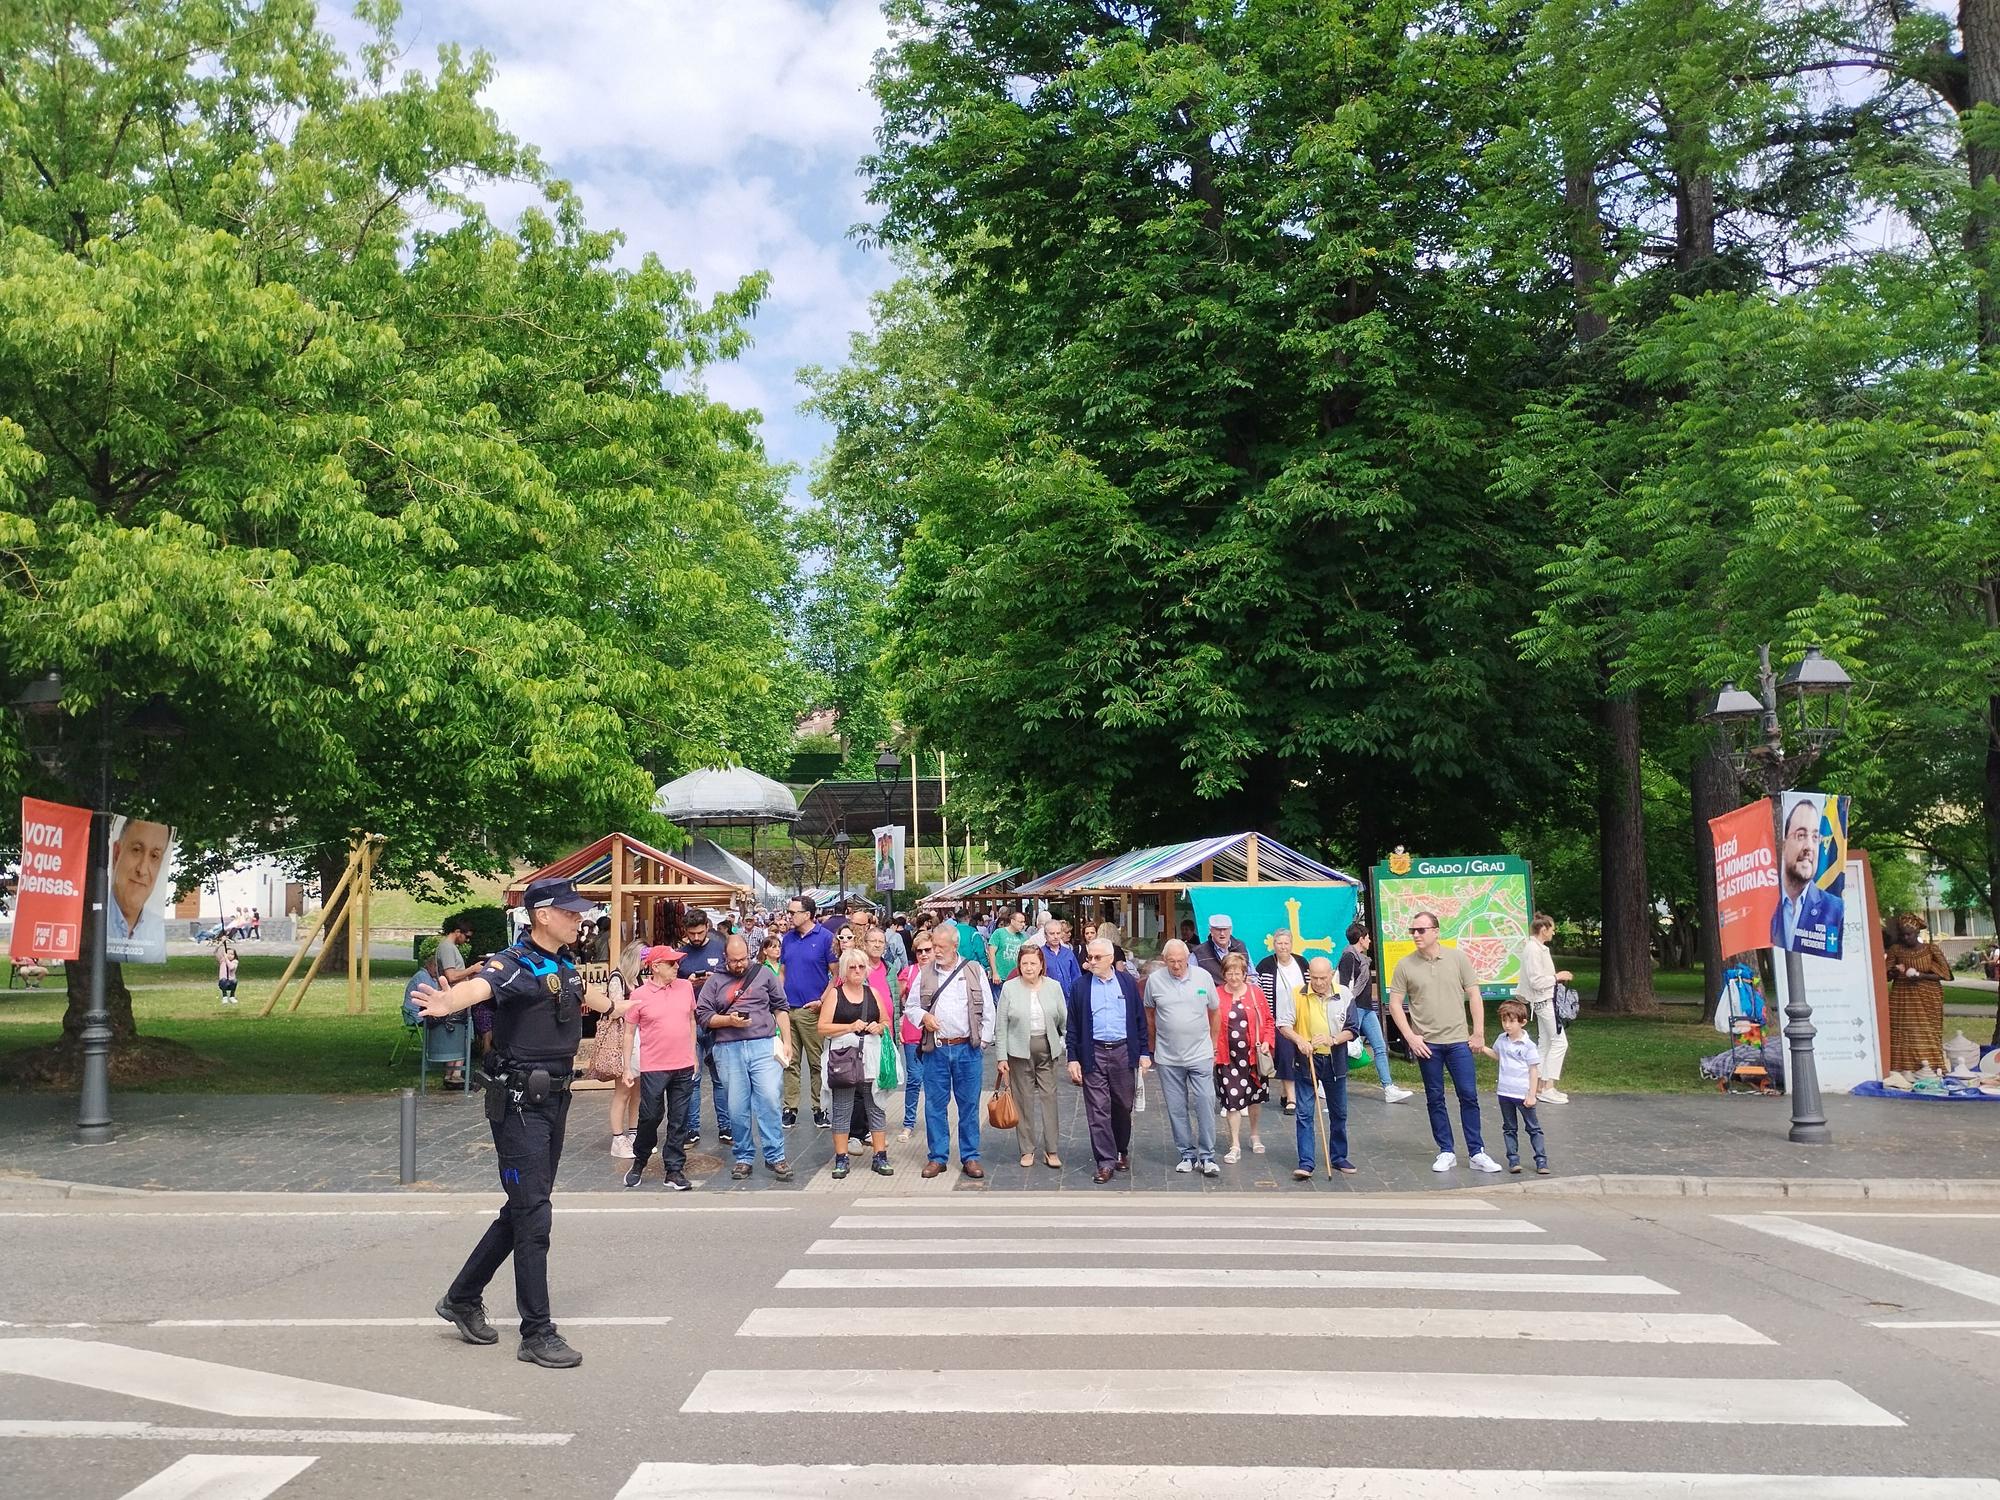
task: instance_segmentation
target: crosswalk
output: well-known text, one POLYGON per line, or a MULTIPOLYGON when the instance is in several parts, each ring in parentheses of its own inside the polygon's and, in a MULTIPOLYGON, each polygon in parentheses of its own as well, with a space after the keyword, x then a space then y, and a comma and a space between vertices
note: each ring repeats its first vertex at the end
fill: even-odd
MULTIPOLYGON (((1617 1246, 1574 1243, 1534 1219, 1481 1200, 1347 1199, 1339 1208, 1178 1195, 1009 1201, 995 1194, 932 1200, 855 1199, 765 1270, 715 1328, 677 1410, 602 1482, 565 1481, 570 1492, 625 1500, 872 1499, 882 1500, 1232 1500, 1282 1493, 1378 1500, 2000 1500, 2000 1481, 1915 1448, 1891 1391, 1860 1389, 1788 1349, 1752 1312, 1719 1310, 1625 1264, 1617 1246), (1107 1424, 1139 1434, 1123 1451, 1102 1454, 1066 1422, 1107 1424), (1438 1435, 1418 1452, 1382 1439, 1390 1429, 1438 1435), (1127 1461, 1057 1462, 1080 1452, 1127 1461), (1272 1432, 1300 1446, 1274 1452, 1272 1432)), ((123 1500, 284 1500, 318 1461, 310 1430, 285 1434, 281 1457, 189 1454, 128 1493, 123 1500)))

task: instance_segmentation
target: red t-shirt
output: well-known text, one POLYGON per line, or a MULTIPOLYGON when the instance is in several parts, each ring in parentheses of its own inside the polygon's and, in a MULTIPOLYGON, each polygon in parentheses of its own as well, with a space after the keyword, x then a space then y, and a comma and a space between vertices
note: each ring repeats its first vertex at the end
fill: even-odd
POLYGON ((696 1066, 694 1023, 696 997, 690 981, 678 978, 663 986, 649 981, 635 989, 627 1014, 638 1038, 638 1063, 635 1072, 665 1071, 696 1066))

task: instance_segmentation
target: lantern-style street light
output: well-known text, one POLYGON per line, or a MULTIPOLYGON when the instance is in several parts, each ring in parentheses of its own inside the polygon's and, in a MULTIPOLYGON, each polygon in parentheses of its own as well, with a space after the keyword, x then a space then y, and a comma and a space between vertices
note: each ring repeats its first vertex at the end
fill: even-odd
MULTIPOLYGON (((1738 777, 1770 798, 1776 847, 1783 848, 1783 792, 1796 786, 1809 767, 1833 744, 1846 727, 1853 683, 1846 671, 1814 645, 1778 679, 1773 674, 1769 644, 1759 647, 1758 692, 1754 694, 1726 681, 1702 717, 1717 727, 1738 777)), ((1785 1033, 1790 1057, 1792 1116, 1789 1140, 1818 1145, 1831 1142, 1820 1090, 1813 1044, 1816 1035, 1807 998, 1802 954, 1788 949, 1784 954, 1787 993, 1785 1033)))

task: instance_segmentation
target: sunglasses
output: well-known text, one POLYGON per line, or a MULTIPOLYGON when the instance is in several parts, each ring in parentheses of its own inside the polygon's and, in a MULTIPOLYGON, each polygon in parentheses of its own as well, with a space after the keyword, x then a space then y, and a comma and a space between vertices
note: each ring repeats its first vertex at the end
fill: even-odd
POLYGON ((1410 934, 1415 935, 1422 935, 1437 930, 1436 928, 1427 926, 1414 926, 1407 929, 1410 934))

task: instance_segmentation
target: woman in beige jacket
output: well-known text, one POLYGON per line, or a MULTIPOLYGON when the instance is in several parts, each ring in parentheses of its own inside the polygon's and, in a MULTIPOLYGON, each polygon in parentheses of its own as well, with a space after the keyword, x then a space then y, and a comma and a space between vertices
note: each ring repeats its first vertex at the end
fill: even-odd
POLYGON ((1061 986, 1046 974, 1044 952, 1039 946, 1027 945, 1020 950, 1015 974, 1001 987, 994 1012, 994 1039, 998 1060, 996 1085, 1009 1087, 1019 1116, 1016 1129, 1022 1167, 1032 1166, 1038 1147, 1048 1168, 1060 1169, 1058 1115, 1055 1081, 1065 1053, 1066 1002, 1061 986))

